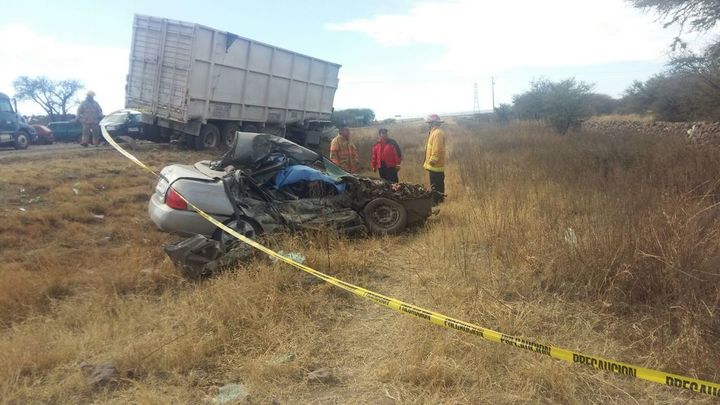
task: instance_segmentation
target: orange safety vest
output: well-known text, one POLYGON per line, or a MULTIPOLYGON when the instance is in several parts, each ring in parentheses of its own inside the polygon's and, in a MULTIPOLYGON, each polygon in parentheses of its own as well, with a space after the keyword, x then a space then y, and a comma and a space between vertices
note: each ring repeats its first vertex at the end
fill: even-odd
POLYGON ((330 160, 334 163, 350 173, 355 173, 358 169, 358 161, 357 148, 349 139, 342 136, 343 135, 337 135, 332 141, 330 147, 330 160))

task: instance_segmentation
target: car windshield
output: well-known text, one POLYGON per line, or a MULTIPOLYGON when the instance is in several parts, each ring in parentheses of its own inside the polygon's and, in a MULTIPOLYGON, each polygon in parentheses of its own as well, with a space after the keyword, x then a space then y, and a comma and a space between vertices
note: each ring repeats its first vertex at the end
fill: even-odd
POLYGON ((115 112, 117 113, 112 113, 104 118, 102 121, 105 124, 121 124, 126 122, 129 118, 130 113, 124 112, 115 112))

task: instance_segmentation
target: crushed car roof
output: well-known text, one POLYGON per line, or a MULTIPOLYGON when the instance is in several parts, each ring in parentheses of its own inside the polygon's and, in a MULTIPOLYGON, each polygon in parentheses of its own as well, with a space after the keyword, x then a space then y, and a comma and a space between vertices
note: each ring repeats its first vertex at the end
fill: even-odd
POLYGON ((231 147, 222 157, 219 161, 213 162, 211 166, 215 170, 221 169, 231 165, 236 167, 247 168, 255 168, 257 164, 262 162, 273 153, 280 153, 293 160, 295 164, 309 164, 321 158, 319 154, 281 137, 268 134, 245 132, 238 131, 231 147))

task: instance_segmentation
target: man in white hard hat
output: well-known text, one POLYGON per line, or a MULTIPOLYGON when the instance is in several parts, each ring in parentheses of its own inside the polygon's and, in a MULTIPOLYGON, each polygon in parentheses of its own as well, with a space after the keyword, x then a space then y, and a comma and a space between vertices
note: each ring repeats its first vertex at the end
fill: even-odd
POLYGON ((429 124, 429 129, 425 152, 424 169, 428 171, 431 188, 435 204, 441 203, 444 199, 445 188, 444 184, 445 158, 446 153, 445 146, 445 135, 440 126, 443 122, 437 114, 432 114, 426 117, 425 122, 429 124))
POLYGON ((77 119, 82 123, 82 136, 81 145, 87 148, 91 132, 92 133, 93 145, 98 147, 100 140, 100 130, 99 123, 103 116, 101 106, 94 100, 95 92, 90 89, 87 93, 86 98, 80 105, 77 112, 77 119))

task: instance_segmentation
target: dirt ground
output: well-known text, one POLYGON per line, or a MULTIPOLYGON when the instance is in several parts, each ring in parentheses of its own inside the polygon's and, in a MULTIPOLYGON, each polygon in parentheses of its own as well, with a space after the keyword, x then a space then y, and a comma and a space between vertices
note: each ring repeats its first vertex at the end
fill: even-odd
MULTIPOLYGON (((180 277, 160 247, 179 238, 156 230, 145 211, 156 181, 109 147, 90 149, 62 145, 19 151, 0 151, 0 360, 0 403, 211 403, 221 386, 235 382, 248 390, 239 403, 388 404, 424 403, 672 403, 709 400, 697 394, 575 366, 431 325, 367 302, 263 256, 207 281, 191 282, 180 277), (113 383, 93 387, 83 369, 108 362, 118 371, 113 383), (324 379, 308 377, 319 370, 328 372, 324 379)), ((668 195, 684 196, 720 172, 714 152, 688 150, 676 143, 624 144, 635 157, 631 161, 600 138, 580 139, 569 145, 536 128, 488 130, 453 125, 447 183, 449 199, 425 226, 401 236, 348 239, 332 234, 281 235, 268 241, 273 249, 303 253, 310 266, 354 284, 496 330, 598 355, 718 382, 717 305, 696 286, 696 300, 677 301, 681 290, 642 290, 622 277, 643 272, 649 283, 661 284, 670 269, 711 272, 720 237, 711 230, 718 222, 714 202, 690 197, 682 207, 671 205, 668 195), (663 173, 670 158, 690 163, 672 173, 663 173), (660 267, 653 255, 668 263, 685 251, 676 266, 660 267), (700 301, 707 305, 709 314, 689 315, 700 301), (622 197, 631 184, 638 186, 638 198, 622 197), (643 294, 657 294, 669 304, 664 308, 643 294), (688 245, 673 244, 672 228, 688 245), (646 222, 630 223, 625 214, 646 222), (668 158, 656 163, 649 154, 668 158), (567 228, 578 236, 569 242, 567 228), (647 245, 643 235, 654 232, 647 245)), ((404 181, 427 182, 421 167, 424 127, 415 124, 390 127, 406 155, 400 175, 404 181)), ((132 152, 155 168, 217 156, 144 143, 132 152)), ((373 136, 373 129, 355 131, 365 161, 373 136)))

